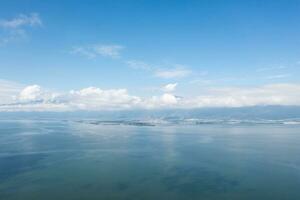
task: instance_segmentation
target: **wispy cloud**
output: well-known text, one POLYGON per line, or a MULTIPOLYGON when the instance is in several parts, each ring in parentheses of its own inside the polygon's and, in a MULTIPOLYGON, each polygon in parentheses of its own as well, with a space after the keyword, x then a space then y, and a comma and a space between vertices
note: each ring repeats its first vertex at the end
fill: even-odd
POLYGON ((77 54, 88 58, 91 59, 96 57, 96 54, 92 51, 88 50, 87 48, 81 47, 73 47, 71 51, 69 52, 72 54, 77 54))
POLYGON ((12 19, 7 20, 0 20, 0 26, 4 28, 11 29, 17 29, 22 28, 28 26, 34 27, 35 26, 40 26, 42 25, 42 21, 40 18, 38 13, 32 13, 28 15, 21 14, 18 16, 12 19))
POLYGON ((70 53, 79 55, 84 56, 90 59, 95 58, 98 56, 109 57, 114 59, 117 58, 121 57, 121 52, 125 47, 120 45, 110 44, 112 45, 99 44, 95 44, 93 45, 81 46, 73 47, 70 53))
POLYGON ((198 79, 200 78, 189 81, 190 84, 203 85, 210 85, 215 83, 219 80, 202 79, 198 79))
POLYGON ((278 74, 274 75, 271 75, 266 77, 266 79, 279 79, 286 78, 291 76, 291 74, 278 74))
POLYGON ((153 70, 153 67, 150 65, 142 61, 134 60, 129 60, 124 62, 126 63, 126 64, 133 69, 149 70, 153 70))
POLYGON ((113 57, 111 58, 116 58, 120 56, 120 51, 125 48, 124 47, 120 45, 96 45, 93 47, 95 52, 100 55, 104 56, 113 57))
POLYGON ((167 79, 176 78, 182 78, 187 76, 191 74, 191 71, 187 69, 181 68, 174 68, 172 69, 160 69, 155 72, 155 76, 158 77, 167 79))
POLYGON ((255 71, 259 72, 263 72, 267 71, 280 70, 288 68, 286 67, 288 66, 281 65, 280 66, 270 67, 266 67, 260 68, 255 71))
POLYGON ((31 13, 27 15, 21 14, 14 18, 10 19, 1 19, 0 22, 0 26, 2 35, 0 39, 0 45, 4 45, 8 43, 20 40, 26 38, 27 34, 27 31, 29 27, 39 27, 43 25, 41 18, 40 18, 38 13, 31 13))
POLYGON ((133 69, 143 70, 152 72, 155 77, 164 78, 164 79, 181 78, 185 77, 191 74, 193 72, 184 65, 178 64, 170 64, 156 65, 152 65, 142 61, 136 60, 129 60, 124 62, 133 69))

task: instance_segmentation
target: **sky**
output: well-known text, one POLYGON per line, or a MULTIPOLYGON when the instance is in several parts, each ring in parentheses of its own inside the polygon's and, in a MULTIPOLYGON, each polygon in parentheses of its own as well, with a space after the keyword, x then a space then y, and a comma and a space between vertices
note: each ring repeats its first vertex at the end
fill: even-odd
POLYGON ((300 105, 300 0, 255 0, 251 1, 233 0, 162 1, 148 0, 119 0, 112 1, 96 0, 92 1, 54 0, 49 1, 29 0, 19 1, 1 1, 0 12, 0 111, 55 111, 154 108, 235 107, 262 105, 300 105))

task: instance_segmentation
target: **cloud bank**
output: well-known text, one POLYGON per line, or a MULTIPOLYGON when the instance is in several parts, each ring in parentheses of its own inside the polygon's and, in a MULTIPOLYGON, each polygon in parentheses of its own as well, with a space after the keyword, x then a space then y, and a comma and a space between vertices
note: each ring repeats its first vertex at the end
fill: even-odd
POLYGON ((47 90, 38 85, 31 85, 23 88, 11 82, 0 81, 0 93, 1 91, 0 111, 61 111, 92 110, 94 111, 107 110, 142 109, 180 108, 222 107, 237 107, 263 105, 300 105, 300 84, 273 84, 256 87, 243 88, 239 87, 231 87, 209 88, 203 90, 202 94, 191 97, 179 97, 173 94, 177 83, 166 85, 167 91, 159 95, 146 98, 129 94, 126 89, 112 89, 106 90, 95 87, 91 87, 60 93, 47 90))

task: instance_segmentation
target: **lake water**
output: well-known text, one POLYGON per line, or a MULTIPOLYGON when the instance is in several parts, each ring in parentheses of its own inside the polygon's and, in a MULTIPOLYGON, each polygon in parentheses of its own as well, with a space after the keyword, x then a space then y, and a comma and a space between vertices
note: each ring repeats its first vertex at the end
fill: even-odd
POLYGON ((264 200, 268 199, 277 200, 300 200, 300 125, 265 124, 255 125, 233 125, 211 124, 189 125, 163 125, 150 126, 123 124, 108 124, 87 123, 83 121, 27 120, 0 120, 0 200, 63 200, 67 199, 78 200, 120 199, 124 200, 173 199, 236 200, 264 200))

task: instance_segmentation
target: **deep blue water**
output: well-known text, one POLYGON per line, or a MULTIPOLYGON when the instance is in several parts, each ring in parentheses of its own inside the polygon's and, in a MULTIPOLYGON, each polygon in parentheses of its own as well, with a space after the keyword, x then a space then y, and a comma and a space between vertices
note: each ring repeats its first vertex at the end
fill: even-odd
POLYGON ((300 125, 267 124, 253 125, 231 125, 211 124, 189 125, 166 125, 144 126, 144 124, 102 124, 73 121, 21 120, 0 120, 0 200, 16 200, 91 199, 126 199, 131 200, 164 199, 202 199, 207 200, 218 199, 233 200, 237 199, 258 200, 270 199, 275 200, 300 200, 300 125))

